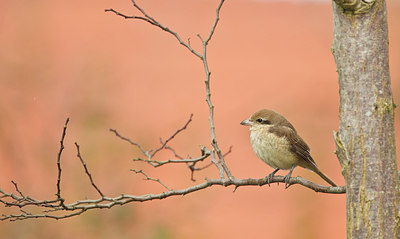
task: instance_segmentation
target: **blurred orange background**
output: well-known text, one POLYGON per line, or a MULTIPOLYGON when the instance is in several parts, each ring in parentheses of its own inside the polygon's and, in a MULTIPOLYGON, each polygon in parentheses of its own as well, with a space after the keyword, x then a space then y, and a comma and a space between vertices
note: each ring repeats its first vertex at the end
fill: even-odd
MULTIPOLYGON (((98 198, 76 157, 75 141, 80 144, 82 154, 97 184, 106 195, 114 197, 122 193, 136 195, 163 192, 157 183, 143 180, 143 176, 132 173, 129 169, 142 169, 152 177, 157 177, 174 189, 191 186, 190 172, 185 165, 174 165, 155 169, 130 159, 142 156, 137 149, 117 138, 108 129, 113 128, 148 149, 159 147, 159 137, 166 139, 185 123, 193 112, 194 118, 188 129, 180 134, 170 144, 182 156, 199 156, 201 144, 211 149, 208 122, 208 109, 205 99, 204 74, 201 62, 180 45, 172 36, 142 21, 126 20, 103 10, 113 8, 129 15, 136 13, 129 0, 69 1, 38 0, 34 1, 3 1, 0 19, 0 188, 10 192, 14 189, 10 181, 15 180, 24 193, 38 199, 53 199, 56 191, 56 161, 62 129, 66 118, 70 117, 62 160, 62 193, 68 203, 85 198, 98 198)), ((221 11, 221 19, 208 50, 213 102, 215 106, 216 135, 220 146, 226 152, 231 144, 233 148, 226 160, 233 174, 239 178, 262 178, 273 170, 257 158, 250 147, 248 129, 238 124, 260 108, 271 108, 286 116, 309 144, 313 156, 322 171, 340 185, 344 184, 340 166, 334 154, 332 131, 338 129, 338 84, 335 63, 330 50, 333 31, 330 1, 258 1, 227 0, 221 11)), ((184 196, 142 203, 133 203, 108 210, 92 210, 80 216, 58 221, 45 219, 0 223, 1 238, 137 238, 141 239, 180 238, 346 238, 345 195, 332 195, 314 192, 301 186, 293 186, 285 190, 282 184, 269 187, 241 187, 233 193, 233 187, 214 187, 184 196)), ((195 48, 200 51, 198 33, 205 38, 214 20, 217 0, 188 1, 178 0, 153 0, 138 2, 150 14, 162 23, 177 32, 195 48)), ((395 103, 399 105, 400 61, 400 0, 391 0, 387 2, 388 12, 391 74, 395 103)), ((195 174, 197 184, 206 177, 215 178, 219 176, 214 166, 195 174)), ((325 185, 316 174, 297 168, 293 173, 325 185)), ((165 160, 174 156, 169 152, 161 152, 156 159, 165 160)), ((1 207, 1 213, 19 212, 1 207)))

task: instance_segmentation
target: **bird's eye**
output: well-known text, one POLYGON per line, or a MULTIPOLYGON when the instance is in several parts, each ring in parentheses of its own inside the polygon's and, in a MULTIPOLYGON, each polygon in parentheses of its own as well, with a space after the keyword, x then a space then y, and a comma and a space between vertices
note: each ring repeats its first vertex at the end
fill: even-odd
POLYGON ((256 121, 262 124, 267 124, 268 125, 272 123, 268 120, 264 120, 261 118, 257 119, 256 121))

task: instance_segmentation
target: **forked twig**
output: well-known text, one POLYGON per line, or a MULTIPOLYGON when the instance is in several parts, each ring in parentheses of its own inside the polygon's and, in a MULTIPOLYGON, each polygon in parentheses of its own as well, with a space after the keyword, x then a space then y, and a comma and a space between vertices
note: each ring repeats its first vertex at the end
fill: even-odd
POLYGON ((119 138, 130 143, 130 144, 135 146, 139 148, 140 150, 148 159, 145 160, 141 159, 134 159, 137 161, 144 161, 149 163, 153 165, 154 166, 159 166, 168 162, 161 163, 151 159, 158 153, 158 152, 166 147, 168 143, 169 142, 177 135, 181 132, 186 129, 192 120, 193 116, 193 114, 191 114, 188 120, 184 125, 184 126, 180 128, 174 133, 165 141, 161 140, 160 138, 161 145, 160 147, 154 150, 144 150, 144 149, 140 144, 135 142, 128 138, 121 135, 114 129, 110 129, 111 133, 112 132, 119 138))
POLYGON ((191 114, 189 119, 182 128, 178 129, 176 132, 163 142, 161 138, 160 140, 162 144, 161 147, 158 148, 153 151, 153 153, 151 153, 149 158, 151 159, 156 153, 165 148, 165 147, 170 140, 171 140, 178 134, 182 131, 185 130, 192 120, 193 116, 193 114, 191 114))

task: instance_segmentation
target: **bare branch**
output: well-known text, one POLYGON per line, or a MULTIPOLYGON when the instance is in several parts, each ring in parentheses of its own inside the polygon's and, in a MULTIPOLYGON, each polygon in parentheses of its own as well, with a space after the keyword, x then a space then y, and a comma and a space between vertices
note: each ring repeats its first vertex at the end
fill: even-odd
POLYGON ((205 72, 206 99, 209 109, 209 121, 211 137, 211 143, 219 159, 221 165, 228 178, 233 178, 233 176, 226 164, 224 158, 218 145, 215 132, 214 113, 214 106, 211 99, 210 80, 211 73, 208 66, 207 57, 207 46, 213 35, 219 21, 219 16, 220 10, 225 0, 221 0, 216 10, 216 15, 214 23, 206 40, 203 40, 199 34, 197 35, 201 41, 203 46, 203 55, 202 59, 203 65, 205 72))
POLYGON ((65 199, 61 198, 61 189, 60 185, 61 181, 61 170, 62 172, 61 165, 61 156, 64 149, 64 141, 66 133, 67 126, 69 121, 69 118, 67 118, 66 122, 65 122, 63 130, 62 135, 60 142, 60 147, 59 152, 57 158, 57 163, 58 173, 56 186, 57 190, 56 194, 57 198, 57 200, 59 200, 61 205, 63 205, 65 199))
POLYGON ((159 148, 146 151, 140 144, 133 141, 121 135, 114 129, 110 129, 110 131, 115 133, 116 136, 123 140, 128 142, 133 145, 139 148, 140 150, 148 159, 144 160, 145 159, 135 159, 133 160, 140 161, 144 161, 149 163, 154 166, 160 166, 166 162, 162 163, 156 161, 151 159, 155 156, 155 154, 166 147, 168 142, 171 140, 178 134, 187 128, 187 127, 192 120, 193 116, 193 114, 191 114, 188 120, 183 127, 179 129, 164 142, 161 138, 160 141, 162 145, 159 148))
MULTIPOLYGON (((206 77, 205 81, 206 89, 206 99, 209 109, 209 120, 211 136, 211 143, 219 159, 221 165, 224 171, 229 178, 233 177, 229 169, 226 164, 223 156, 220 149, 219 149, 215 134, 214 113, 214 107, 211 100, 210 81, 210 77, 211 73, 209 70, 206 54, 207 52, 207 46, 213 35, 215 31, 218 24, 219 20, 220 11, 225 0, 221 0, 216 10, 216 16, 207 38, 204 41, 200 35, 200 34, 197 35, 201 41, 203 46, 203 50, 201 54, 193 50, 190 45, 190 41, 187 43, 183 42, 178 34, 163 25, 144 11, 140 6, 138 6, 134 0, 131 0, 135 8, 141 12, 148 23, 158 27, 167 32, 175 36, 178 41, 183 45, 190 51, 197 56, 202 60, 205 73, 206 77)), ((110 11, 122 17, 126 18, 141 19, 135 16, 130 17, 120 13, 112 9, 108 9, 105 11, 110 11)))
POLYGON ((200 171, 205 169, 214 164, 212 163, 214 162, 211 162, 208 164, 202 167, 196 168, 195 166, 197 162, 191 164, 189 165, 188 163, 188 166, 191 171, 191 181, 194 181, 192 182, 197 181, 194 178, 194 172, 196 171, 200 171))
POLYGON ((167 32, 175 37, 181 45, 188 49, 193 54, 201 59, 202 55, 200 54, 195 50, 191 47, 189 42, 187 43, 182 40, 178 33, 173 31, 169 28, 163 25, 145 12, 145 11, 138 6, 134 0, 131 0, 135 8, 139 10, 144 16, 145 17, 135 16, 128 16, 112 9, 107 9, 104 11, 108 12, 112 12, 119 16, 123 17, 126 19, 136 19, 145 21, 167 32))
POLYGON ((212 163, 217 167, 219 171, 219 175, 220 179, 224 179, 225 178, 224 175, 225 175, 224 172, 225 172, 223 166, 218 161, 215 156, 215 152, 213 150, 211 155, 212 163))
POLYGON ((181 159, 185 159, 183 157, 176 153, 175 149, 173 149, 173 148, 169 146, 165 146, 165 149, 167 149, 171 151, 172 151, 176 158, 181 159))
POLYGON ((105 12, 112 12, 119 16, 120 16, 126 19, 136 19, 145 21, 153 25, 157 25, 155 23, 148 19, 144 17, 136 16, 129 16, 121 13, 111 8, 112 9, 105 9, 105 12))
MULTIPOLYGON (((166 140, 164 141, 160 138, 161 147, 154 150, 150 150, 146 151, 141 147, 141 145, 127 138, 122 136, 115 130, 110 130, 113 132, 120 138, 131 143, 131 144, 136 146, 140 148, 142 152, 147 157, 146 159, 140 158, 136 158, 132 161, 139 161, 147 163, 155 167, 159 167, 166 164, 177 163, 186 163, 188 167, 191 171, 191 180, 194 181, 194 171, 202 170, 212 165, 212 162, 204 166, 199 168, 195 168, 196 163, 202 161, 211 155, 211 153, 206 147, 202 146, 201 149, 201 156, 197 158, 187 157, 189 158, 184 158, 178 154, 173 148, 166 144, 171 141, 178 134, 187 128, 193 117, 193 114, 191 114, 188 120, 183 127, 180 128, 172 135, 166 140), (170 159, 162 161, 155 160, 153 159, 154 155, 163 149, 167 149, 173 152, 173 153, 177 159, 170 159)), ((134 172, 143 173, 143 172, 135 170, 134 172)))
MULTIPOLYGON (((202 167, 196 168, 195 165, 202 160, 196 160, 192 162, 187 162, 187 165, 191 172, 191 181, 196 181, 194 178, 194 172, 196 171, 200 171, 207 168, 212 165, 213 165, 213 161, 208 164, 202 167)), ((211 153, 204 147, 201 148, 202 156, 202 157, 209 156, 210 156, 211 153)), ((165 149, 167 149, 171 150, 174 154, 176 158, 183 159, 183 157, 176 153, 176 151, 172 148, 168 146, 166 146, 165 149)), ((229 153, 228 151, 227 153, 229 153)), ((230 152, 230 149, 229 150, 230 152)))
MULTIPOLYGON (((203 183, 179 190, 173 190, 159 179, 149 177, 148 175, 141 170, 131 170, 134 172, 144 175, 146 180, 156 181, 169 191, 158 194, 148 194, 139 196, 123 194, 114 198, 105 196, 96 185, 81 155, 79 146, 76 142, 77 156, 84 168, 85 172, 88 176, 92 186, 94 187, 101 197, 100 199, 79 200, 71 204, 65 204, 63 199, 60 195, 61 189, 57 191, 56 199, 52 200, 38 200, 29 196, 25 196, 14 181, 12 182, 19 196, 11 193, 7 193, 0 188, 0 202, 7 207, 19 207, 20 214, 1 214, 0 220, 8 220, 12 221, 39 218, 64 219, 74 216, 80 215, 88 210, 93 209, 110 208, 116 205, 121 205, 132 202, 140 201, 140 202, 166 198, 172 196, 181 195, 181 196, 216 185, 220 185, 227 186, 234 185, 236 189, 241 186, 259 185, 260 186, 267 184, 266 178, 258 179, 246 179, 224 178, 224 171, 221 165, 216 159, 214 151, 210 152, 204 147, 201 148, 202 156, 196 159, 188 159, 170 160, 158 162, 159 164, 172 163, 192 163, 191 171, 204 169, 211 164, 205 166, 201 168, 194 168, 195 164, 211 155, 212 163, 216 165, 220 172, 220 179, 207 179, 203 183), (44 209, 41 214, 32 213, 22 209, 27 206, 33 206, 44 209), (54 213, 61 213, 65 213, 61 215, 54 215, 54 213)), ((329 187, 321 186, 299 177, 289 179, 289 185, 298 184, 305 186, 317 192, 332 193, 345 193, 345 187, 329 187)), ((59 155, 57 159, 58 165, 60 165, 61 155, 68 119, 63 130, 59 155)), ((269 182, 274 183, 284 182, 284 177, 280 176, 275 176, 269 182)), ((186 124, 168 139, 168 141, 174 138, 180 132, 186 128, 191 119, 186 124)), ((59 166, 57 185, 60 185, 61 166, 59 166)), ((162 148, 166 148, 166 144, 164 141, 162 148)), ((175 149, 169 148, 176 154, 175 149)), ((225 155, 231 152, 230 148, 225 155)), ((120 136, 118 136, 122 139, 127 139, 120 136)))
POLYGON ((137 158, 133 159, 133 161, 140 161, 148 163, 155 167, 157 167, 161 166, 165 164, 172 163, 193 163, 197 162, 202 161, 211 155, 208 153, 209 154, 205 154, 197 158, 181 159, 176 160, 172 159, 161 161, 147 159, 137 158))
POLYGON ((131 171, 136 173, 137 174, 141 174, 145 176, 146 177, 145 180, 154 181, 159 183, 160 184, 169 191, 172 191, 172 189, 171 189, 159 179, 149 177, 143 170, 137 170, 131 169, 131 171))
POLYGON ((75 144, 77 151, 77 156, 80 160, 81 163, 84 168, 85 172, 89 178, 89 179, 91 183, 91 184, 100 195, 102 197, 104 197, 104 195, 97 186, 94 182, 92 177, 90 173, 87 168, 86 164, 82 158, 81 156, 80 149, 79 145, 75 142, 75 144))
POLYGON ((121 139, 130 143, 130 144, 135 146, 139 148, 142 153, 147 156, 149 156, 149 151, 145 151, 140 144, 139 144, 135 142, 134 142, 128 138, 122 136, 117 132, 118 131, 114 129, 110 129, 111 132, 115 133, 116 136, 121 139))
POLYGON ((221 0, 216 10, 216 15, 215 20, 213 26, 212 26, 208 36, 206 40, 204 41, 207 46, 208 43, 211 39, 215 31, 215 30, 220 18, 219 17, 220 11, 223 4, 225 0, 221 0))
POLYGON ((14 186, 16 191, 20 194, 21 197, 25 198, 25 196, 23 194, 19 189, 17 183, 16 184, 13 180, 11 181, 14 186))
MULTIPOLYGON (((235 186, 234 191, 241 186, 263 186, 267 184, 267 178, 255 179, 235 179, 237 178, 227 179, 220 178, 218 179, 207 179, 202 183, 184 189, 176 190, 169 190, 161 193, 157 194, 147 194, 138 196, 122 194, 119 196, 112 198, 104 196, 98 199, 89 199, 77 201, 71 204, 65 204, 65 208, 59 205, 51 203, 47 201, 41 201, 33 199, 30 205, 35 205, 39 207, 50 208, 53 209, 44 211, 43 214, 33 214, 23 211, 19 214, 14 214, 8 215, 2 214, 0 220, 11 220, 11 221, 35 218, 43 218, 62 219, 82 214, 88 210, 95 209, 110 208, 116 205, 122 205, 133 202, 142 202, 154 200, 159 200, 174 196, 182 196, 216 185, 227 187, 230 186, 235 186), (56 212, 59 211, 68 211, 73 212, 62 215, 53 215, 52 212, 56 212)), ((294 177, 289 179, 289 185, 299 184, 317 192, 333 194, 342 194, 346 192, 346 186, 335 187, 323 186, 319 185, 300 177, 294 177)), ((270 183, 284 183, 284 176, 275 176, 270 179, 270 183)), ((17 203, 9 203, 5 206, 12 207, 12 206, 21 208, 29 204, 21 205, 17 203)), ((10 197, 10 194, 5 194, 3 190, 0 189, 0 193, 3 193, 2 197, 10 197)), ((17 200, 22 200, 22 198, 14 195, 17 200)), ((146 178, 148 176, 144 174, 146 178)))
POLYGON ((164 143, 161 138, 160 140, 162 144, 162 146, 154 150, 154 152, 149 156, 150 160, 156 153, 165 148, 165 147, 170 140, 171 140, 178 134, 182 131, 186 129, 189 124, 192 120, 193 114, 191 114, 189 119, 182 128, 178 129, 175 133, 166 140, 165 141, 164 143))

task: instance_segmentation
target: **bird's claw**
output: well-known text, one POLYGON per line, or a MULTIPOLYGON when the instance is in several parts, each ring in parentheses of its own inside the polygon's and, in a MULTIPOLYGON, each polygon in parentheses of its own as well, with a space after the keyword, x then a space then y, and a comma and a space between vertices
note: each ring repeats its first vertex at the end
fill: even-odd
POLYGON ((266 177, 268 186, 270 187, 270 181, 273 176, 274 175, 270 175, 273 173, 270 174, 266 177))
POLYGON ((275 173, 280 169, 276 169, 266 177, 268 186, 270 186, 270 180, 274 177, 275 173))
POLYGON ((285 175, 287 176, 284 176, 283 180, 285 184, 285 189, 287 189, 290 185, 290 177, 291 179, 290 175, 285 175))
POLYGON ((288 174, 283 178, 285 183, 285 189, 287 189, 290 185, 290 181, 291 175, 295 166, 293 165, 290 170, 288 174))

